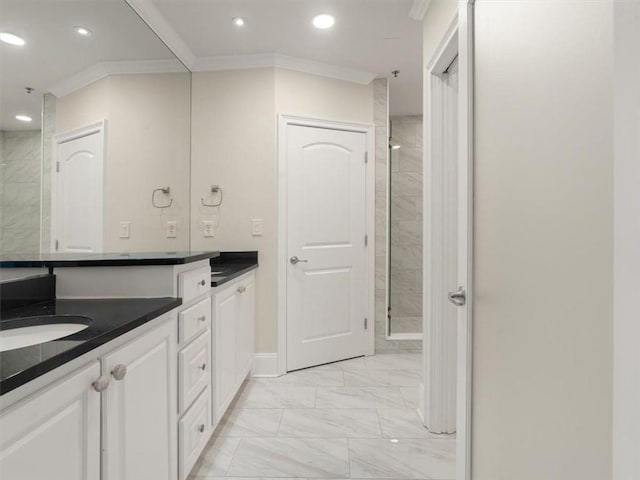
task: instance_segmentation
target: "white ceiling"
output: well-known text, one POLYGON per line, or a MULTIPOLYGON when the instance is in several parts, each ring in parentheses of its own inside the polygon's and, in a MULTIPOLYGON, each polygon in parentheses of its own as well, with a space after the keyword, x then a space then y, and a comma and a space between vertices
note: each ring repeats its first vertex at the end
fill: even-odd
POLYGON ((167 60, 175 58, 169 50, 123 0, 0 0, 0 31, 8 31, 24 38, 27 44, 19 48, 0 42, 0 130, 40 129, 41 95, 51 86, 100 62, 143 60, 167 60), (74 33, 73 26, 85 26, 92 31, 92 37, 84 38, 74 33), (16 114, 27 114, 33 118, 33 122, 27 124, 14 119, 16 114), (24 91, 27 85, 37 90, 29 95, 24 91))
POLYGON ((374 73, 379 77, 388 77, 390 84, 390 109, 392 115, 420 114, 422 110, 422 22, 409 17, 412 0, 151 0, 153 4, 196 59, 196 64, 204 58, 226 56, 276 53, 374 73), (313 17, 320 13, 329 13, 336 18, 335 26, 328 30, 316 30, 311 23, 313 17), (241 28, 233 26, 232 19, 237 16, 245 17, 246 25, 241 28), (393 78, 390 71, 400 70, 399 78, 393 78))
MULTIPOLYGON (((153 6, 185 49, 189 58, 211 64, 212 57, 264 54, 279 54, 352 69, 390 79, 390 107, 392 115, 421 114, 422 24, 408 16, 413 4, 412 0, 141 0, 153 6), (336 23, 331 30, 321 31, 311 27, 311 20, 318 12, 335 15, 336 23), (247 23, 241 30, 233 26, 231 21, 234 16, 243 16, 247 23), (400 77, 393 78, 390 71, 400 69, 400 77)), ((62 82, 105 62, 155 60, 171 60, 175 58, 170 51, 139 18, 123 0, 0 0, 0 31, 7 31, 23 37, 28 44, 20 48, 0 43, 0 130, 40 129, 41 94, 62 82), (92 30, 92 37, 82 38, 72 30, 77 24, 92 30), (16 114, 28 114, 34 121, 27 124, 15 120, 16 114), (36 88, 34 93, 26 94, 26 86, 36 88)))

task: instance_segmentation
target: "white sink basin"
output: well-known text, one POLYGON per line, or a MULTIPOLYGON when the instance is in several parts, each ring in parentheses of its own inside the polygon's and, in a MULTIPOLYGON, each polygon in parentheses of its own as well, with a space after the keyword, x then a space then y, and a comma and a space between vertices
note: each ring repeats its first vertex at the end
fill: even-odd
MULTIPOLYGON (((86 317, 73 316, 69 317, 68 323, 64 322, 63 317, 47 317, 58 321, 39 325, 21 326, 0 330, 0 352, 16 349, 39 344, 66 337, 73 334, 88 328, 90 320, 86 317), (70 323, 74 321, 72 320, 80 318, 86 323, 70 323)), ((19 319, 19 321, 25 320, 27 324, 33 322, 38 317, 31 317, 27 319, 19 319)))

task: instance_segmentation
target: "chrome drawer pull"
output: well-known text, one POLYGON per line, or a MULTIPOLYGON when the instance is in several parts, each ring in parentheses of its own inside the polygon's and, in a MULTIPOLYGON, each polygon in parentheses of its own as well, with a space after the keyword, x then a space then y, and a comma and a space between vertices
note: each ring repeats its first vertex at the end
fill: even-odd
POLYGON ((206 363, 203 363, 200 367, 201 370, 205 371, 206 369, 206 363))
POLYGON ((207 321, 206 320, 206 315, 203 315, 198 317, 198 321, 203 322, 207 321))
POLYGON ((205 428, 205 425, 203 424, 201 424, 198 429, 200 433, 204 432, 205 428))
POLYGON ((200 284, 198 285, 205 286, 206 284, 206 280, 202 279, 204 280, 202 280, 198 282, 200 284))

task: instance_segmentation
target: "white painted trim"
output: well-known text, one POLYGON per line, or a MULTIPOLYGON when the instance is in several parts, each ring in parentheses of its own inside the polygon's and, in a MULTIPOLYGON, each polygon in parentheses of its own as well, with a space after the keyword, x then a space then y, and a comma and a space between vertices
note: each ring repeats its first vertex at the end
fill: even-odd
POLYGON ((175 73, 186 72, 185 67, 177 60, 150 60, 148 61, 125 61, 103 62, 98 63, 80 72, 58 82, 46 89, 51 93, 57 97, 62 97, 91 84, 110 75, 123 74, 143 74, 166 73, 175 73))
POLYGON ((233 70, 257 68, 281 68, 362 84, 368 84, 376 78, 376 73, 314 61, 307 59, 274 53, 267 53, 263 54, 255 54, 211 57, 205 58, 197 58, 191 71, 199 72, 233 70))
POLYGON ((373 124, 353 123, 282 114, 278 114, 278 243, 277 266, 277 298, 278 360, 278 374, 282 375, 287 373, 286 352, 286 338, 287 326, 286 309, 287 251, 286 247, 287 231, 287 173, 286 150, 287 140, 286 135, 287 125, 297 125, 365 133, 367 137, 367 150, 369 154, 369 160, 366 166, 366 232, 369 240, 368 244, 366 272, 367 280, 367 310, 366 314, 368 319, 367 342, 367 355, 373 355, 375 346, 375 159, 373 155, 375 151, 375 128, 373 124))
POLYGON ((431 0, 413 0, 409 13, 409 17, 415 20, 422 21, 430 5, 431 0))
POLYGON ((104 206, 105 176, 105 166, 107 158, 107 145, 108 123, 106 119, 75 129, 57 134, 52 137, 51 178, 51 209, 50 238, 50 252, 55 252, 55 243, 56 239, 55 230, 57 219, 57 177, 54 171, 56 167, 58 146, 63 143, 79 138, 96 133, 101 133, 103 138, 102 171, 102 184, 100 187, 100 201, 99 210, 102 220, 102 233, 99 245, 97 247, 98 251, 102 251, 104 246, 104 228, 105 210, 104 206))
POLYGON ((254 356, 253 368, 251 374, 252 377, 257 378, 267 378, 280 376, 278 365, 278 353, 256 353, 254 356))
POLYGON ((186 43, 182 38, 174 29, 153 3, 153 0, 125 0, 127 3, 156 34, 172 52, 188 69, 192 69, 195 62, 195 56, 186 43))
POLYGON ((398 334, 393 334, 386 336, 386 339, 391 341, 395 341, 418 340, 423 340, 423 334, 421 333, 396 333, 398 334))
MULTIPOLYGON (((468 196, 467 237, 467 259, 466 285, 467 297, 466 318, 458 317, 457 356, 456 416, 456 480, 471 480, 471 413, 472 391, 472 326, 473 304, 473 132, 473 64, 474 39, 473 24, 474 0, 459 0, 457 18, 440 45, 428 67, 424 77, 425 120, 423 128, 425 143, 425 174, 424 183, 428 192, 424 197, 424 211, 429 212, 439 206, 432 203, 440 201, 437 192, 433 191, 431 170, 433 159, 429 157, 431 146, 428 97, 431 90, 431 72, 438 66, 436 60, 440 57, 444 62, 444 54, 453 33, 458 32, 458 81, 459 91, 458 100, 460 116, 465 119, 459 123, 459 165, 466 166, 466 176, 459 179, 459 184, 467 187, 468 196)), ((424 228, 425 248, 425 273, 424 278, 425 300, 425 334, 427 331, 427 309, 432 288, 429 278, 432 259, 426 246, 430 244, 431 222, 435 220, 428 212, 424 228)), ((420 403, 423 409, 425 389, 420 389, 420 403)), ((430 361, 425 357, 425 366, 430 361)))
POLYGON ((443 74, 458 54, 458 21, 457 16, 448 29, 426 70, 424 97, 427 103, 424 109, 425 148, 424 153, 425 163, 424 176, 425 194, 423 199, 425 216, 424 229, 424 290, 423 321, 424 382, 419 407, 428 429, 437 433, 454 433, 456 406, 453 400, 456 384, 455 367, 456 359, 455 350, 445 347, 455 345, 456 339, 455 316, 452 320, 448 314, 450 310, 446 294, 445 278, 450 274, 448 260, 442 253, 447 243, 447 231, 443 230, 451 202, 445 191, 446 166, 443 160, 445 149, 442 139, 442 107, 445 78, 443 74))

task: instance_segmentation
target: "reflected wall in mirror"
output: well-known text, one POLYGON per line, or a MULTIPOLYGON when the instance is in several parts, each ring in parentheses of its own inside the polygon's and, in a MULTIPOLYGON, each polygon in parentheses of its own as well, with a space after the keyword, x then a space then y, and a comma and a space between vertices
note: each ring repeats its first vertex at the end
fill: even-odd
POLYGON ((24 41, 20 46, 0 42, 0 251, 5 258, 20 253, 74 252, 78 253, 189 250, 189 199, 191 79, 189 71, 129 6, 124 0, 79 1, 0 0, 0 31, 13 34, 24 41))

